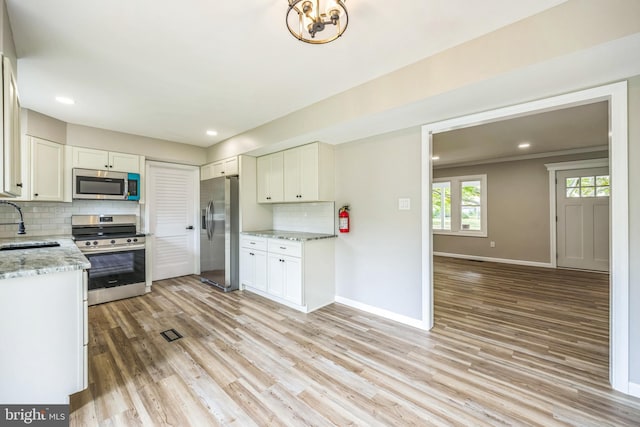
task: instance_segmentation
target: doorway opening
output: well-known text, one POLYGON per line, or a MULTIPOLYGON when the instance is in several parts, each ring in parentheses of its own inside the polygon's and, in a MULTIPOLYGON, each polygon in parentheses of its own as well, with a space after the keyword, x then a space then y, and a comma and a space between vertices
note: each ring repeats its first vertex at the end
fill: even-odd
MULTIPOLYGON (((609 348, 609 379, 614 389, 628 393, 629 377, 628 307, 625 306, 629 285, 628 230, 629 226, 628 207, 627 130, 627 82, 623 82, 546 99, 476 114, 423 126, 423 195, 423 212, 432 212, 432 204, 431 185, 433 181, 433 135, 453 130, 513 118, 606 101, 608 110, 609 126, 608 140, 609 144, 609 164, 611 179, 610 217, 615 219, 610 225, 611 235, 610 277, 609 284, 610 297, 609 348)), ((434 320, 433 241, 430 216, 423 215, 423 320, 425 327, 432 328, 434 320)))

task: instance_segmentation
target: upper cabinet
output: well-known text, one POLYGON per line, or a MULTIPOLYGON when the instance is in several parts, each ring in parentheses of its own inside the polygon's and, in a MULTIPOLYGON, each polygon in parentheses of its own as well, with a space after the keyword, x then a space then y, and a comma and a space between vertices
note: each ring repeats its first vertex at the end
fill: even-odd
POLYGON ((224 176, 238 175, 239 171, 238 166, 238 160, 237 156, 225 159, 214 162, 201 166, 201 180, 204 180, 217 177, 224 176))
POLYGON ((34 137, 31 137, 31 200, 36 201, 64 201, 64 146, 60 144, 34 137))
POLYGON ((2 129, 0 133, 2 136, 2 160, 0 163, 0 195, 7 197, 17 197, 22 195, 21 151, 20 122, 20 107, 17 90, 17 85, 10 61, 7 57, 2 57, 2 76, 3 80, 2 89, 3 115, 1 123, 2 129))
POLYGON ((73 147, 72 154, 72 168, 78 168, 119 171, 123 172, 140 173, 140 156, 132 154, 105 151, 81 147, 73 147))
POLYGON ((269 155, 258 157, 256 167, 257 171, 257 199, 258 203, 272 203, 283 202, 284 198, 283 190, 284 174, 283 152, 277 152, 269 155))
POLYGON ((334 199, 334 164, 333 147, 329 145, 320 143, 312 143, 258 158, 257 163, 257 177, 258 203, 295 202, 329 201, 334 199))

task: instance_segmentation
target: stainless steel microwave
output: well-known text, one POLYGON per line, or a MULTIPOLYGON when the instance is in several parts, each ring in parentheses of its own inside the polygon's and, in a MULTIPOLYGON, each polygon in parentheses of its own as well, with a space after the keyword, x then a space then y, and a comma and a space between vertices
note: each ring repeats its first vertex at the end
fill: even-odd
POLYGON ((114 200, 140 200, 140 175, 136 173, 132 173, 85 169, 73 168, 73 199, 114 200))

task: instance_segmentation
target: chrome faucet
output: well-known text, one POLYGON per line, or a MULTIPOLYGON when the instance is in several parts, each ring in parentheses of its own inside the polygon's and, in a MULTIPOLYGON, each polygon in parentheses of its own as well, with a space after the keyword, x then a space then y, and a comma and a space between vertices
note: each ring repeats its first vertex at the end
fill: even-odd
MULTIPOLYGON (((20 219, 18 223, 18 230, 17 234, 21 235, 26 234, 22 211, 21 210, 19 206, 14 203, 8 201, 0 200, 0 204, 7 204, 13 206, 18 212, 20 216, 20 219)), ((0 225, 14 224, 16 223, 0 223, 0 225)))

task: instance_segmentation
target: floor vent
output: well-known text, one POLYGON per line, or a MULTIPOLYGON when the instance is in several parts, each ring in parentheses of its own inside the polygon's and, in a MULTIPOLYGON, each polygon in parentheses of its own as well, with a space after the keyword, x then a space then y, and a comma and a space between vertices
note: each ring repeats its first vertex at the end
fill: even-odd
POLYGON ((174 329, 170 329, 159 333, 169 342, 171 342, 179 339, 183 336, 174 329))

